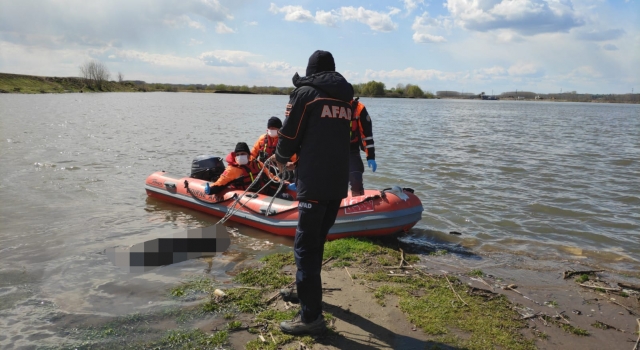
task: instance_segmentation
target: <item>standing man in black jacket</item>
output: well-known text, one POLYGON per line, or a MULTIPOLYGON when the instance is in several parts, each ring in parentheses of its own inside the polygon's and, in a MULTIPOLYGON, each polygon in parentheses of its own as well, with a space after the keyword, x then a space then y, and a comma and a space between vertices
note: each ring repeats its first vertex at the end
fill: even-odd
POLYGON ((299 202, 299 218, 294 245, 294 252, 297 269, 296 278, 297 293, 301 306, 301 311, 293 320, 282 322, 280 326, 283 332, 291 334, 315 334, 324 332, 326 327, 322 314, 322 287, 320 274, 325 240, 330 229, 335 222, 342 199, 347 197, 349 176, 350 124, 352 113, 350 102, 353 98, 353 87, 343 76, 335 71, 334 59, 330 52, 318 50, 310 56, 305 77, 301 77, 296 73, 293 78, 293 83, 296 88, 291 94, 289 103, 286 108, 286 118, 282 127, 279 131, 279 140, 275 153, 275 158, 281 170, 293 154, 298 154, 297 177, 297 198, 299 202))

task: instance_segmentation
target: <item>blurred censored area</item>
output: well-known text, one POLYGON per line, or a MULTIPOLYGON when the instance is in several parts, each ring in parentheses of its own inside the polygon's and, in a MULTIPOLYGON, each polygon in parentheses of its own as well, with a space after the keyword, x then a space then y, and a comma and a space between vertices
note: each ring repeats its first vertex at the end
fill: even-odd
POLYGON ((225 227, 221 225, 214 225, 209 227, 193 229, 177 234, 172 238, 160 238, 136 244, 128 248, 107 248, 106 253, 111 262, 120 267, 127 268, 129 272, 145 272, 164 265, 168 265, 202 257, 213 256, 217 253, 226 251, 230 245, 230 237, 225 227))

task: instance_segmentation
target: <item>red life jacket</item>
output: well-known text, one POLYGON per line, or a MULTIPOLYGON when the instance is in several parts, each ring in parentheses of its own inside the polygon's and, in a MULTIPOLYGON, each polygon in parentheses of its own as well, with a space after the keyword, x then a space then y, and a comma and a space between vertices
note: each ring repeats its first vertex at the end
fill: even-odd
POLYGON ((359 103, 359 98, 357 98, 351 102, 353 112, 352 117, 350 124, 350 141, 353 145, 353 143, 361 142, 361 136, 362 130, 361 132, 360 117, 361 113, 364 108, 363 104, 359 103))
POLYGON ((277 145, 278 141, 277 137, 272 138, 276 140, 274 142, 270 142, 271 138, 266 133, 260 140, 259 147, 261 151, 262 151, 266 154, 266 158, 272 156, 275 152, 277 145))
MULTIPOLYGON (((234 165, 242 170, 242 175, 235 179, 231 183, 235 189, 246 190, 254 181, 261 170, 262 166, 258 161, 252 159, 248 164, 244 165, 234 165)), ((259 181, 251 190, 257 190, 261 188, 255 186, 261 186, 259 181)))

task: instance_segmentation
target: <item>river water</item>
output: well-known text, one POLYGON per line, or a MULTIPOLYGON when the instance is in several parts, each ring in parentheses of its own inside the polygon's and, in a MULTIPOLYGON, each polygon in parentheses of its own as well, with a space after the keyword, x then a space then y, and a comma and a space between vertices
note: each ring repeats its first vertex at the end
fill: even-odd
MULTIPOLYGON (((0 95, 0 348, 59 343, 65 339, 55 330, 56 314, 108 316, 147 311, 173 303, 166 296, 168 288, 205 269, 220 279, 239 260, 290 249, 291 240, 235 225, 230 257, 215 258, 210 265, 200 259, 160 268, 144 274, 129 274, 110 263, 104 253, 105 248, 129 245, 217 222, 216 218, 147 198, 143 188, 145 177, 157 170, 188 174, 192 157, 202 154, 226 155, 239 140, 252 144, 265 129, 267 119, 273 115, 283 117, 288 96, 230 95, 179 93, 110 93, 104 94, 0 95)), ((365 187, 382 189, 394 185, 414 188, 426 207, 421 220, 402 240, 426 248, 479 255, 491 252, 527 254, 546 259, 574 258, 621 271, 636 271, 640 266, 640 105, 498 101, 362 99, 373 118, 378 172, 365 171, 365 187)))

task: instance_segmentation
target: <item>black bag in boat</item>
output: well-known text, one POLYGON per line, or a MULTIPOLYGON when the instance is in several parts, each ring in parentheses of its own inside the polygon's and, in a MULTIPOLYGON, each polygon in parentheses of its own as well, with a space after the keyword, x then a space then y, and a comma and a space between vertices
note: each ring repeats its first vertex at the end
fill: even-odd
POLYGON ((207 181, 211 182, 215 182, 219 177, 225 170, 225 166, 224 162, 220 157, 216 157, 212 155, 199 155, 193 159, 191 168, 191 172, 190 177, 207 181))

